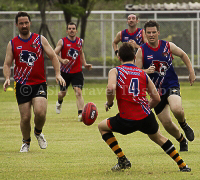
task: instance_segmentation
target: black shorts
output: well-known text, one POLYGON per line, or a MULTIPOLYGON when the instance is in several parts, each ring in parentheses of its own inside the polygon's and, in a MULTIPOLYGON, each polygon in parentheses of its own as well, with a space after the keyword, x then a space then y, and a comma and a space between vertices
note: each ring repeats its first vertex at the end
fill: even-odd
POLYGON ((120 117, 118 113, 116 116, 108 118, 107 123, 108 123, 108 127, 114 132, 117 132, 124 135, 132 133, 136 131, 140 131, 146 134, 155 134, 158 130, 159 126, 156 120, 155 116, 153 112, 150 112, 152 113, 145 118, 141 120, 127 120, 120 117))
POLYGON ((156 114, 156 115, 162 112, 166 105, 169 104, 168 101, 168 97, 171 95, 176 95, 180 96, 180 88, 178 87, 173 87, 169 89, 167 90, 169 91, 165 92, 167 93, 161 96, 161 100, 158 105, 154 108, 154 110, 156 114))
POLYGON ((69 86, 71 82, 73 88, 76 87, 80 87, 78 88, 82 89, 84 84, 84 80, 83 73, 81 72, 75 73, 69 74, 71 73, 65 73, 61 71, 61 75, 65 81, 66 82, 66 86, 64 88, 61 84, 60 87, 60 91, 66 91, 66 90, 69 86))
POLYGON ((38 97, 43 97, 47 99, 47 86, 46 82, 43 82, 43 83, 35 85, 28 85, 24 84, 24 85, 19 83, 15 83, 15 87, 16 97, 18 104, 18 105, 21 104, 31 101, 33 98, 38 97))

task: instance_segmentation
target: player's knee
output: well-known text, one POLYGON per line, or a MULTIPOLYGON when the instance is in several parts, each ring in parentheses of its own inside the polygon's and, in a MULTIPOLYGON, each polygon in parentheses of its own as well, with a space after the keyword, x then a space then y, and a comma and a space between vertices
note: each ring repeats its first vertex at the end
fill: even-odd
POLYGON ((181 116, 184 112, 182 107, 178 107, 172 110, 172 111, 175 116, 181 116))

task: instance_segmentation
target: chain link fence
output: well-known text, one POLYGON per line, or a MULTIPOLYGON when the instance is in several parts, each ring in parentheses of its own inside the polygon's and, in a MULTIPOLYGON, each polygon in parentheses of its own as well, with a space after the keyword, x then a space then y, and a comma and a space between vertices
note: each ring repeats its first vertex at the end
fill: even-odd
MULTIPOLYGON (((126 19, 130 13, 136 13, 139 17, 139 22, 138 27, 143 28, 144 24, 147 20, 154 19, 160 24, 160 39, 174 42, 178 46, 182 48, 186 52, 190 58, 198 78, 200 74, 199 70, 200 66, 200 27, 199 23, 200 19, 200 11, 137 11, 133 12, 129 11, 92 11, 88 19, 84 43, 84 51, 87 63, 93 64, 93 70, 89 71, 83 69, 85 79, 106 79, 109 69, 119 64, 112 47, 112 43, 117 32, 127 28, 126 19)), ((7 44, 14 36, 18 35, 18 30, 15 25, 15 16, 18 12, 0 12, 0 33, 2 34, 0 44, 0 77, 3 81, 3 74, 2 69, 5 57, 7 44)), ((48 27, 55 44, 63 37, 67 36, 66 33, 66 25, 62 11, 51 11, 46 13, 46 18, 48 27)), ((179 78, 188 78, 188 72, 180 58, 175 57, 173 63, 179 78)), ((29 12, 32 21, 31 32, 39 33, 41 22, 40 12, 34 11, 29 12)), ((54 79, 54 72, 50 62, 47 57, 46 63, 47 65, 47 75, 48 79, 54 79)), ((53 47, 53 43, 50 40, 48 34, 46 38, 53 47)), ((76 22, 77 18, 72 20, 76 22)))

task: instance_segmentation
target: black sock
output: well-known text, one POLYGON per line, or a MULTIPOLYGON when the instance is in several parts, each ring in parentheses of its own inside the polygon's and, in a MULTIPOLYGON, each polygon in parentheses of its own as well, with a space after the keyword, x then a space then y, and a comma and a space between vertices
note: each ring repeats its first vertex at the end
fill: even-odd
POLYGON ((178 122, 181 127, 182 128, 183 128, 187 125, 186 120, 185 118, 184 122, 178 122))
POLYGON ((58 100, 58 103, 61 104, 62 104, 63 100, 62 98, 62 100, 58 100))
POLYGON ((35 128, 34 127, 34 132, 36 135, 40 135, 42 131, 42 130, 43 129, 39 130, 35 128))
POLYGON ((186 141, 186 140, 183 135, 182 132, 180 138, 176 139, 179 143, 185 141, 186 141))
POLYGON ((25 140, 23 138, 23 141, 22 139, 23 143, 25 143, 29 145, 30 145, 31 139, 30 137, 29 139, 25 140))
POLYGON ((182 168, 186 166, 186 164, 180 156, 178 152, 175 148, 171 141, 169 140, 168 140, 160 147, 178 164, 177 165, 180 167, 178 168, 182 168))
POLYGON ((82 114, 82 110, 78 110, 78 115, 82 114))

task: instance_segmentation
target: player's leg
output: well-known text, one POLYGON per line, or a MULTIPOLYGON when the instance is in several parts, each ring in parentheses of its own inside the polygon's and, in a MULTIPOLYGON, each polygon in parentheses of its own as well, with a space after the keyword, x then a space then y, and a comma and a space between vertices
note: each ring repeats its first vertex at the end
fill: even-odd
POLYGON ((22 134, 23 139, 22 140, 23 142, 22 146, 20 150, 20 152, 28 152, 30 147, 31 137, 31 126, 30 122, 31 118, 31 101, 21 104, 18 105, 21 119, 20 123, 20 127, 22 134))
POLYGON ((82 111, 84 107, 84 100, 82 94, 82 89, 78 87, 74 87, 74 91, 76 96, 76 103, 78 111, 78 121, 82 121, 82 111))
POLYGON ((178 152, 175 148, 171 141, 166 138, 161 134, 159 130, 154 134, 148 134, 149 138, 157 144, 172 158, 177 164, 180 170, 180 171, 185 172, 190 172, 191 170, 186 164, 180 156, 178 152))
POLYGON ((46 83, 42 83, 42 84, 35 85, 33 88, 32 97, 33 97, 32 101, 34 116, 34 121, 35 125, 34 132, 36 139, 37 137, 38 143, 41 149, 45 149, 47 147, 47 143, 42 132, 42 130, 46 120, 47 104, 47 85, 46 83))
POLYGON ((62 76, 66 83, 66 86, 59 85, 60 87, 60 91, 58 93, 58 101, 56 103, 56 113, 59 114, 61 113, 61 110, 64 97, 66 96, 67 90, 70 84, 71 78, 70 79, 70 74, 65 73, 61 72, 61 76, 62 76))
POLYGON ((33 105, 33 109, 35 117, 34 118, 35 127, 34 129, 34 133, 38 141, 38 143, 41 149, 46 149, 47 145, 47 142, 43 135, 42 130, 46 120, 47 104, 47 99, 43 97, 34 97, 32 101, 33 105))
POLYGON ((158 117, 160 121, 163 125, 167 132, 175 138, 176 138, 177 141, 180 142, 180 151, 188 151, 188 145, 187 141, 183 136, 179 130, 179 129, 176 124, 172 121, 172 119, 170 115, 170 111, 168 103, 164 108, 161 113, 157 114, 157 118, 158 117))
POLYGON ((31 98, 32 87, 28 85, 22 85, 19 83, 14 82, 14 85, 16 93, 16 97, 20 114, 21 119, 20 122, 20 127, 22 134, 23 140, 22 138, 23 143, 21 147, 20 152, 28 152, 30 147, 31 137, 31 122, 30 124, 31 118, 31 102, 32 96, 31 98))
POLYGON ((108 145, 116 155, 118 158, 118 163, 110 170, 115 171, 119 171, 123 169, 127 169, 131 168, 131 164, 129 160, 126 157, 124 153, 120 147, 116 138, 112 132, 110 122, 111 120, 113 125, 114 121, 115 121, 115 117, 112 118, 103 120, 103 121, 99 123, 98 127, 100 132, 102 136, 102 138, 108 145))
POLYGON ((84 80, 83 73, 81 72, 77 72, 79 73, 75 73, 72 77, 71 81, 74 91, 76 98, 76 103, 78 111, 78 121, 81 122, 82 120, 82 111, 84 107, 84 99, 82 95, 82 89, 84 84, 84 80))
POLYGON ((168 97, 168 100, 171 110, 175 117, 178 121, 181 127, 184 131, 186 136, 189 141, 193 141, 194 139, 194 133, 190 126, 186 123, 186 120, 184 115, 184 111, 182 105, 181 97, 179 95, 173 94, 168 97))
POLYGON ((150 115, 143 119, 138 122, 139 125, 139 123, 141 124, 139 130, 144 133, 147 134, 148 134, 149 138, 160 146, 161 146, 162 149, 176 162, 179 167, 180 171, 187 171, 187 172, 191 171, 191 169, 187 167, 187 166, 179 155, 171 141, 166 138, 160 133, 158 124, 155 117, 153 113, 151 111, 150 115))

